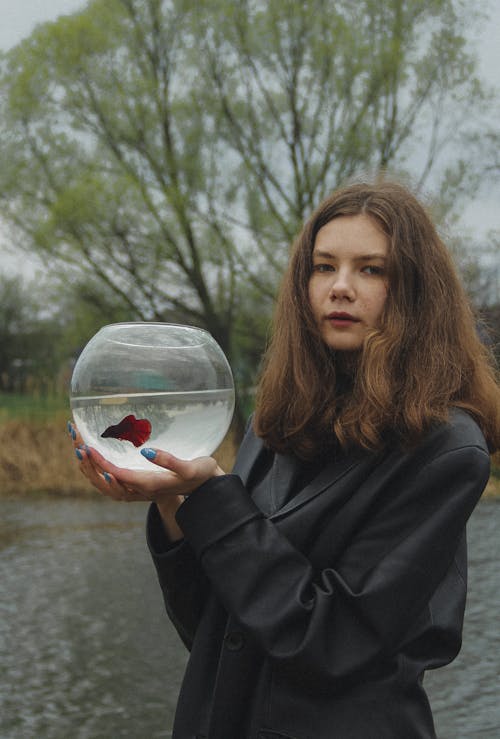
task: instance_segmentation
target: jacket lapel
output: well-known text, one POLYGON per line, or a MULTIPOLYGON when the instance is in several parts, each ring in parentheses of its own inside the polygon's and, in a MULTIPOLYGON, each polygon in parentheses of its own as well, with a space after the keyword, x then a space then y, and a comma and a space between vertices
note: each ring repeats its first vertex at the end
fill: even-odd
MULTIPOLYGON (((371 466, 373 462, 373 455, 357 451, 346 454, 334 462, 330 462, 320 467, 317 474, 304 488, 279 510, 269 517, 274 520, 286 516, 320 494, 336 485, 348 473, 365 461, 371 466)), ((259 462, 259 457, 266 451, 263 441, 250 429, 245 436, 240 447, 233 470, 241 479, 246 486, 254 468, 259 462)), ((351 495, 352 491, 351 486, 348 486, 351 495)))
POLYGON ((244 485, 247 485, 251 473, 260 456, 265 450, 263 441, 252 432, 251 428, 245 436, 240 446, 233 469, 233 473, 238 475, 241 479, 244 485))
MULTIPOLYGON (((322 493, 333 488, 345 476, 360 464, 361 460, 359 455, 349 454, 344 456, 339 460, 328 463, 320 468, 317 475, 296 495, 292 498, 279 510, 274 513, 270 518, 276 520, 288 515, 322 493)), ((349 485, 349 489, 353 492, 349 485)))

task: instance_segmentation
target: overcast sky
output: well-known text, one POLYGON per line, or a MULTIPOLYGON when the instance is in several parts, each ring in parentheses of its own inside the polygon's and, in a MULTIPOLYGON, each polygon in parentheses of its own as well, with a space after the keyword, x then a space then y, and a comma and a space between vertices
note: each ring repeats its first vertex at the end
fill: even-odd
MULTIPOLYGON (((54 20, 61 15, 74 13, 86 5, 85 0, 0 0, 0 50, 7 50, 29 35, 38 23, 54 20)), ((479 58, 479 69, 481 77, 500 90, 500 0, 477 0, 477 7, 489 13, 490 21, 484 25, 477 37, 477 51, 479 58)), ((490 187, 488 195, 483 194, 476 201, 471 201, 464 214, 462 221, 464 229, 483 234, 492 229, 500 230, 500 181, 496 187, 490 187)), ((6 255, 3 248, 0 252, 0 266, 10 271, 17 269, 17 262, 6 255)))

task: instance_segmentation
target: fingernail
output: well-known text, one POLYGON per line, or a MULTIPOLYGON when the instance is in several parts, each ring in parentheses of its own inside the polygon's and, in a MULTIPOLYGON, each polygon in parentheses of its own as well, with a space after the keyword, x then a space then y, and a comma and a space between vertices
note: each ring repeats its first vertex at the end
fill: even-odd
POLYGON ((67 424, 67 429, 69 434, 73 433, 72 432, 72 425, 70 421, 68 421, 67 424))
POLYGON ((103 475, 104 478, 107 483, 111 483, 111 476, 106 472, 104 472, 103 475))
POLYGON ((143 448, 140 453, 149 460, 154 460, 156 457, 157 453, 154 449, 150 448, 143 448))
POLYGON ((83 460, 83 456, 80 450, 76 448, 75 453, 77 457, 80 461, 83 460))

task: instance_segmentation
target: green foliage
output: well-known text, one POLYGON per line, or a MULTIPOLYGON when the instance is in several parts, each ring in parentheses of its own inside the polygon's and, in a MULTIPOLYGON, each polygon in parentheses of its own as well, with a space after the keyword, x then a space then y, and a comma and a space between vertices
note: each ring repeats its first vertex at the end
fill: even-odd
POLYGON ((20 394, 11 393, 5 394, 0 393, 0 425, 12 420, 43 424, 51 421, 58 420, 62 423, 64 418, 69 419, 70 415, 69 401, 67 396, 61 394, 55 395, 44 395, 20 394))
POLYGON ((50 318, 42 316, 41 303, 42 295, 35 285, 24 285, 19 277, 0 277, 0 391, 9 392, 21 392, 27 389, 53 389, 53 378, 58 374, 60 358, 55 348, 56 327, 50 318))
POLYGON ((57 307, 56 319, 60 327, 59 342, 64 349, 67 359, 74 359, 89 340, 105 324, 135 320, 139 317, 130 311, 127 305, 109 288, 97 282, 76 282, 61 282, 57 287, 57 292, 53 293, 51 300, 57 307))
POLYGON ((13 397, 8 408, 21 408, 20 393, 35 397, 42 410, 45 402, 50 411, 52 399, 59 406, 59 397, 66 397, 73 361, 86 343, 103 324, 138 318, 124 303, 117 299, 115 292, 94 282, 73 282, 65 273, 57 284, 46 285, 33 282, 25 284, 20 277, 0 277, 0 393, 4 393, 1 407, 6 408, 7 395, 13 397))
POLYGON ((46 255, 54 266, 64 265, 65 279, 76 286, 88 330, 112 311, 135 318, 180 321, 205 326, 223 346, 243 383, 251 381, 265 342, 276 286, 292 241, 304 218, 332 188, 361 173, 382 177, 385 170, 408 175, 421 186, 433 172, 443 183, 443 203, 456 209, 477 169, 462 146, 462 155, 440 172, 440 155, 447 144, 471 141, 481 123, 483 98, 464 36, 474 4, 457 0, 339 0, 261 0, 193 2, 189 0, 93 0, 79 13, 42 26, 3 58, 1 80, 3 95, 0 112, 0 214, 12 227, 19 245, 46 255), (105 304, 92 314, 83 285, 96 297, 106 295, 105 304))

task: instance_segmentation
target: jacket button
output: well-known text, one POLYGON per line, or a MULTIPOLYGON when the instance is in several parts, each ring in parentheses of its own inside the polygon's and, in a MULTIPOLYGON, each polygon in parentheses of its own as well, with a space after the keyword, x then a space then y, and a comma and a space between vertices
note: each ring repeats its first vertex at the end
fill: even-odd
POLYGON ((242 633, 237 631, 233 631, 235 632, 230 632, 225 636, 224 640, 227 648, 232 651, 238 651, 242 649, 244 645, 245 641, 244 637, 242 633))

